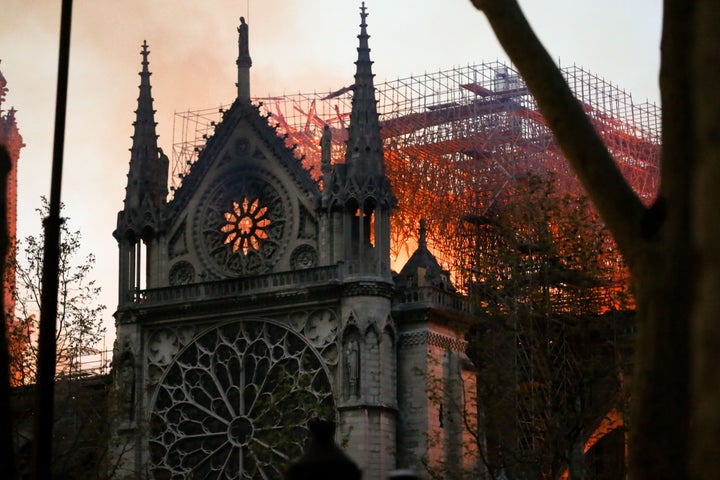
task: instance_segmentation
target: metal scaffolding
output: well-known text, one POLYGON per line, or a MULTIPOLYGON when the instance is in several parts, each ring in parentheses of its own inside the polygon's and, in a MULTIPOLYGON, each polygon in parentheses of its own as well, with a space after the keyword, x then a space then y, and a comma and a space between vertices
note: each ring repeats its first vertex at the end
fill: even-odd
MULTIPOLYGON (((395 266, 400 268, 416 245, 417 229, 420 218, 427 218, 430 245, 444 246, 435 252, 440 262, 451 269, 456 252, 443 240, 456 231, 463 215, 481 215, 511 191, 514 183, 527 172, 555 174, 562 191, 578 192, 580 187, 520 76, 512 67, 500 62, 491 62, 395 80, 376 85, 379 113, 384 141, 387 172, 399 201, 398 209, 393 218, 392 253, 395 266)), ((647 103, 635 104, 631 95, 611 83, 576 66, 562 68, 563 74, 616 160, 622 172, 644 202, 649 203, 655 197, 659 184, 660 144, 660 107, 647 103)), ((329 124, 333 137, 333 162, 343 163, 346 131, 351 109, 352 87, 345 87, 326 94, 300 94, 253 99, 281 133, 288 133, 287 143, 297 145, 296 153, 317 180, 320 176, 320 138, 323 126, 329 124)), ((222 109, 226 107, 176 113, 173 150, 172 189, 177 187, 220 120, 222 109)))
MULTIPOLYGON (((581 188, 520 76, 512 67, 500 62, 491 62, 399 79, 375 85, 384 144, 386 168, 398 201, 391 231, 393 266, 398 271, 417 246, 417 227, 421 218, 427 219, 429 247, 443 266, 457 273, 469 243, 476 241, 463 219, 482 217, 515 191, 528 172, 538 175, 553 173, 560 193, 580 194, 581 188)), ((565 78, 613 156, 626 179, 646 205, 653 201, 659 188, 661 143, 660 130, 661 112, 658 106, 648 103, 635 103, 630 94, 607 81, 577 66, 562 68, 565 78)), ((325 124, 332 130, 332 162, 343 163, 352 96, 352 86, 324 94, 299 94, 253 99, 281 134, 287 134, 287 145, 296 145, 296 154, 316 180, 320 180, 320 138, 325 124)), ((172 189, 177 188, 219 122, 226 105, 219 108, 177 113, 174 129, 172 189)), ((517 441, 521 451, 531 452, 540 439, 535 422, 547 415, 540 391, 527 389, 516 405, 517 441)), ((534 385, 538 379, 533 369, 532 349, 517 347, 515 359, 519 385, 534 385)), ((564 337, 556 335, 550 363, 562 369, 567 368, 564 337)), ((615 306, 612 282, 626 285, 624 266, 617 264, 617 277, 604 287, 608 292, 607 309, 615 306)), ((553 394, 562 396, 566 387, 561 374, 551 386, 553 394)), ((528 332, 518 331, 516 341, 519 346, 528 332)))

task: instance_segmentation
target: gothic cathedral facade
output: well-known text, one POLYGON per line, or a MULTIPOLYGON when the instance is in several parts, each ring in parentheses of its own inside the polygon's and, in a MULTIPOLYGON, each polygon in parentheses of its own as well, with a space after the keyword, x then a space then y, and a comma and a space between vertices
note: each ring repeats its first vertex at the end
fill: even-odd
POLYGON ((462 429, 464 410, 475 389, 466 367, 462 331, 464 304, 425 245, 425 225, 419 229, 419 248, 399 274, 390 269, 390 234, 392 214, 397 201, 385 171, 381 127, 377 112, 365 11, 363 4, 345 162, 330 161, 331 130, 326 126, 322 141, 322 181, 315 181, 258 107, 250 101, 248 25, 240 19, 237 95, 172 198, 168 200, 168 159, 157 145, 147 46, 143 44, 141 78, 125 200, 114 234, 119 246, 119 302, 116 317, 117 340, 114 353, 113 444, 122 478, 175 479, 281 478, 288 462, 301 454, 307 435, 307 422, 313 415, 332 419, 338 424, 337 440, 370 479, 383 478, 395 468, 411 468, 421 473, 436 464, 459 470, 477 461, 474 447, 462 429), (464 379, 460 386, 433 393, 433 379, 464 379))

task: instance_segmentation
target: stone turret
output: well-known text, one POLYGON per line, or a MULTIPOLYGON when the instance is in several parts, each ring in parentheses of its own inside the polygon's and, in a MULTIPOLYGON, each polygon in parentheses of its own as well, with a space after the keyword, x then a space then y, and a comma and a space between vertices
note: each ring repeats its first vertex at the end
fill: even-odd
POLYGON ((362 466, 365 478, 385 478, 388 472, 396 467, 395 451, 397 422, 396 355, 396 327, 391 315, 392 279, 390 268, 390 215, 395 202, 385 168, 368 42, 365 3, 362 6, 358 53, 345 163, 335 165, 323 202, 330 208, 331 227, 335 257, 345 268, 341 301, 342 331, 342 360, 340 402, 341 435, 348 437, 348 454, 362 466))
POLYGON ((397 277, 396 282, 399 287, 407 287, 411 288, 422 287, 433 287, 450 292, 455 292, 455 289, 450 280, 450 273, 446 270, 442 269, 434 255, 428 250, 427 243, 427 230, 426 221, 423 217, 420 221, 418 248, 409 259, 397 277))
MULTIPOLYGON (((330 262, 342 261, 347 264, 349 275, 380 278, 390 281, 390 215, 396 203, 389 180, 385 173, 384 155, 377 109, 366 21, 367 13, 363 2, 361 9, 361 20, 355 78, 346 152, 345 163, 335 165, 330 176, 329 162, 323 163, 323 179, 325 191, 323 195, 323 207, 329 214, 328 231, 332 239, 328 249, 330 262)), ((323 150, 323 155, 329 155, 329 141, 328 148, 323 150)))

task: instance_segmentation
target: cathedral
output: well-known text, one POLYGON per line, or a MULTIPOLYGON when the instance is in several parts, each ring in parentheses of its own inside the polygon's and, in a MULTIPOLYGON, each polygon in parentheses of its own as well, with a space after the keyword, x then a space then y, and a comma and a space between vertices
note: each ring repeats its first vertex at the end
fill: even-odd
POLYGON ((464 350, 463 329, 469 318, 468 307, 427 247, 425 222, 418 225, 418 248, 398 273, 390 268, 390 243, 393 212, 398 200, 386 175, 366 21, 367 11, 362 5, 352 105, 344 162, 332 162, 330 152, 333 131, 327 125, 321 138, 321 179, 315 180, 267 116, 251 101, 248 26, 242 17, 238 28, 237 95, 169 201, 168 196, 169 159, 158 146, 150 80, 148 44, 143 43, 139 93, 124 204, 114 233, 119 249, 119 279, 112 403, 112 448, 121 478, 172 479, 281 479, 289 463, 301 454, 308 436, 308 420, 317 416, 337 422, 336 441, 360 467, 365 479, 381 479, 397 468, 411 469, 426 478, 435 469, 454 479, 477 466, 477 447, 465 428, 475 420, 475 385, 464 350))

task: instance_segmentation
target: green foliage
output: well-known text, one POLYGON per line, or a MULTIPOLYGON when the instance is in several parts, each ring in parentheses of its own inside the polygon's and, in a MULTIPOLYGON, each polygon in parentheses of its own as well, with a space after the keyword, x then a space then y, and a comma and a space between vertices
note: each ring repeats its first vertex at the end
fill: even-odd
MULTIPOLYGON (((56 327, 57 357, 57 376, 68 376, 78 371, 81 357, 95 353, 94 347, 100 342, 105 332, 102 315, 106 307, 96 302, 101 289, 90 277, 96 259, 92 253, 81 258, 81 235, 79 231, 72 231, 66 218, 61 227, 58 305, 58 315, 56 327)), ((14 319, 7 324, 11 355, 11 372, 14 385, 33 384, 36 378, 37 340, 40 306, 40 298, 45 236, 42 231, 39 235, 30 235, 17 243, 13 266, 16 277, 16 284, 13 294, 15 305, 14 319)), ((49 209, 48 201, 43 196, 42 207, 36 210, 42 219, 47 217, 49 209)))

